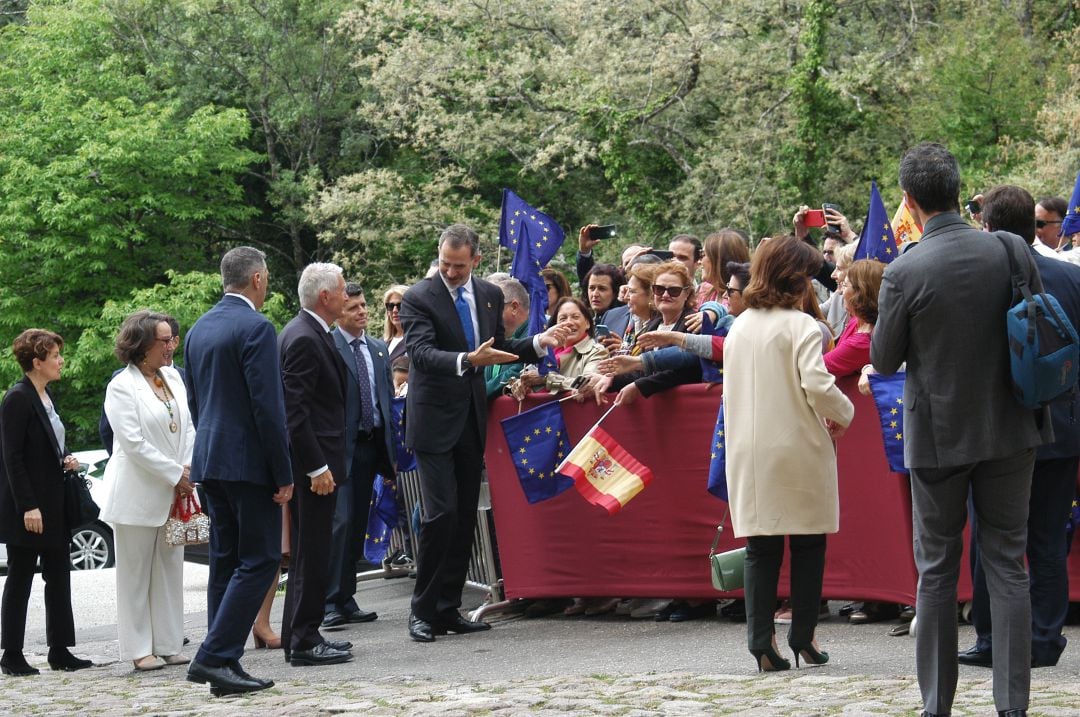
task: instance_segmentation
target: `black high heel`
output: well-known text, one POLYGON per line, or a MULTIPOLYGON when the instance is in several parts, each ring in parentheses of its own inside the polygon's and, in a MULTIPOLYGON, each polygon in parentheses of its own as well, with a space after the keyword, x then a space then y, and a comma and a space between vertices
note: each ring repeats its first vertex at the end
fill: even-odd
POLYGON ((26 661, 21 652, 16 655, 5 653, 2 659, 0 659, 0 670, 4 675, 17 676, 29 676, 41 674, 39 670, 29 665, 26 661))
POLYGON ((796 667, 798 670, 800 657, 809 664, 816 666, 826 664, 829 660, 829 654, 823 651, 819 651, 812 643, 799 647, 793 645, 789 645, 794 653, 796 667))
POLYGON ((70 651, 65 648, 60 648, 55 650, 51 649, 48 656, 48 662, 52 670, 57 671, 65 671, 70 672, 88 668, 94 666, 91 661, 75 657, 70 651))
POLYGON ((750 650, 750 652, 756 659, 759 672, 783 671, 790 669, 790 662, 779 655, 774 648, 770 647, 766 649, 750 650))

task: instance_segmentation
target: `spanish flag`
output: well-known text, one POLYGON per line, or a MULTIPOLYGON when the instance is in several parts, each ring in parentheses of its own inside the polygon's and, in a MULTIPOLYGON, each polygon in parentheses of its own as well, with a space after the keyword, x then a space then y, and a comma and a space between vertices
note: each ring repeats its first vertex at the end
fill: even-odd
POLYGON ((891 221, 893 232, 897 245, 901 246, 906 243, 920 241, 922 234, 922 229, 915 221, 908 210, 905 203, 902 199, 891 221))
POLYGON ((610 516, 615 514, 653 480, 652 471, 629 454, 623 447, 601 428, 594 426, 577 445, 556 470, 574 480, 576 488, 588 502, 605 508, 610 516))

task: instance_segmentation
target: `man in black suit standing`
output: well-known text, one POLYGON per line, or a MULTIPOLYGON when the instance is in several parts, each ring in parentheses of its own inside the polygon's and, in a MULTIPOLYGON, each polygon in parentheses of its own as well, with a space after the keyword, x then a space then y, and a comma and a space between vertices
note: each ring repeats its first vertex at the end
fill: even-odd
POLYGON ((377 613, 362 610, 356 603, 356 563, 361 554, 375 475, 394 477, 393 423, 391 402, 392 388, 388 348, 382 340, 366 334, 368 311, 363 289, 359 284, 350 282, 345 285, 346 299, 343 312, 332 334, 336 348, 348 370, 345 431, 347 477, 338 481, 330 557, 330 578, 322 627, 331 628, 350 623, 363 623, 377 619, 377 613))
POLYGON ((487 623, 467 620, 458 613, 472 545, 483 465, 487 410, 483 366, 521 360, 537 362, 548 346, 559 345, 570 332, 560 324, 537 336, 508 341, 502 321, 503 293, 497 286, 471 275, 480 262, 477 233, 460 223, 447 228, 439 239, 438 273, 415 284, 404 296, 400 314, 411 364, 407 400, 406 445, 415 450, 420 478, 423 514, 417 561, 417 576, 409 622, 409 637, 420 642, 434 642, 436 634, 477 632, 491 628, 487 623))
POLYGON ((238 662, 265 593, 275 577, 281 558, 281 505, 289 501, 293 491, 274 326, 259 311, 265 299, 269 274, 263 252, 250 247, 238 247, 227 252, 220 263, 225 295, 218 304, 200 318, 189 331, 185 353, 185 376, 190 412, 197 429, 191 468, 191 481, 201 485, 211 523, 207 634, 188 671, 187 680, 211 685, 211 692, 218 695, 266 689, 274 682, 250 677, 238 662))
MULTIPOLYGON (((978 540, 988 575, 995 650, 993 690, 996 709, 1006 717, 1026 715, 1030 684, 1030 604, 1024 558, 1028 505, 1035 448, 1050 436, 1049 417, 1024 408, 1012 395, 1005 315, 1015 302, 1009 261, 999 240, 967 225, 959 215, 960 174, 957 162, 944 146, 926 143, 909 150, 900 162, 900 183, 908 210, 925 231, 920 242, 891 263, 884 272, 879 299, 879 317, 872 335, 871 358, 876 371, 892 374, 907 361, 903 400, 905 464, 911 473, 915 561, 918 569, 916 667, 926 715, 949 715, 957 682, 957 590, 969 493, 982 527, 978 540)), ((1018 236, 1002 235, 1033 292, 1043 288, 1028 247, 1018 236)))
MULTIPOLYGON (((1069 605, 1066 526, 1075 492, 1080 455, 1080 393, 1068 391, 1049 404, 1054 441, 1038 448, 1032 477, 1027 526, 1027 553, 1031 603, 1031 655, 1033 667, 1055 666, 1068 641, 1062 633, 1069 605)), ((1056 298, 1073 327, 1080 326, 1080 266, 1060 260, 1057 254, 1044 255, 1036 244, 1036 205, 1031 195, 1019 186, 1003 185, 988 191, 982 201, 982 221, 988 231, 1002 230, 1018 235, 1031 245, 1031 253, 1042 280, 1045 292, 1056 298)), ((972 543, 973 589, 972 619, 977 635, 976 645, 958 655, 960 663, 988 667, 993 665, 992 619, 985 571, 979 558, 977 521, 973 518, 972 543)))
POLYGON ((286 658, 294 666, 336 664, 352 659, 350 642, 328 642, 320 633, 329 578, 328 560, 335 505, 335 479, 346 476, 345 404, 347 369, 335 347, 329 326, 340 317, 346 301, 345 283, 339 266, 317 262, 304 268, 297 287, 302 310, 282 330, 278 343, 293 471, 297 486, 292 504, 294 522, 291 562, 283 614, 282 641, 286 658))

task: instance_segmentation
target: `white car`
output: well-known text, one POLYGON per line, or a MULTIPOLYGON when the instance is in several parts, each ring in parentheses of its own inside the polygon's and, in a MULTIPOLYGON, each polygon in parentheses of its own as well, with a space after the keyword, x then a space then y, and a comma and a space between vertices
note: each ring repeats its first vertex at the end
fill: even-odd
MULTIPOLYGON (((77 570, 99 569, 113 567, 115 563, 115 551, 112 529, 104 522, 97 520, 81 527, 72 534, 70 549, 72 569, 77 570)), ((105 496, 103 474, 108 455, 104 449, 73 452, 80 463, 80 473, 89 484, 91 496, 100 507, 105 496)), ((6 571, 7 565, 6 545, 0 544, 0 568, 6 571)))

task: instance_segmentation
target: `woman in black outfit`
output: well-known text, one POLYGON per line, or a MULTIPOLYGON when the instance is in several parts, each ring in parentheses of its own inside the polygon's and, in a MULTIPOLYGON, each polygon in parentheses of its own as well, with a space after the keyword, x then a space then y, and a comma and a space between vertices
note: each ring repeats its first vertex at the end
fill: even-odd
POLYGON ((22 676, 38 674, 38 670, 27 663, 23 653, 27 608, 36 564, 40 558, 44 590, 49 666, 54 670, 72 671, 92 666, 92 662, 74 657, 67 648, 75 644, 70 584, 69 528, 64 517, 64 470, 76 470, 79 462, 65 450, 65 431, 46 386, 61 377, 63 340, 58 334, 40 329, 27 329, 13 342, 13 354, 26 375, 8 390, 0 407, 0 540, 7 546, 8 568, 0 611, 0 670, 7 675, 22 676))

